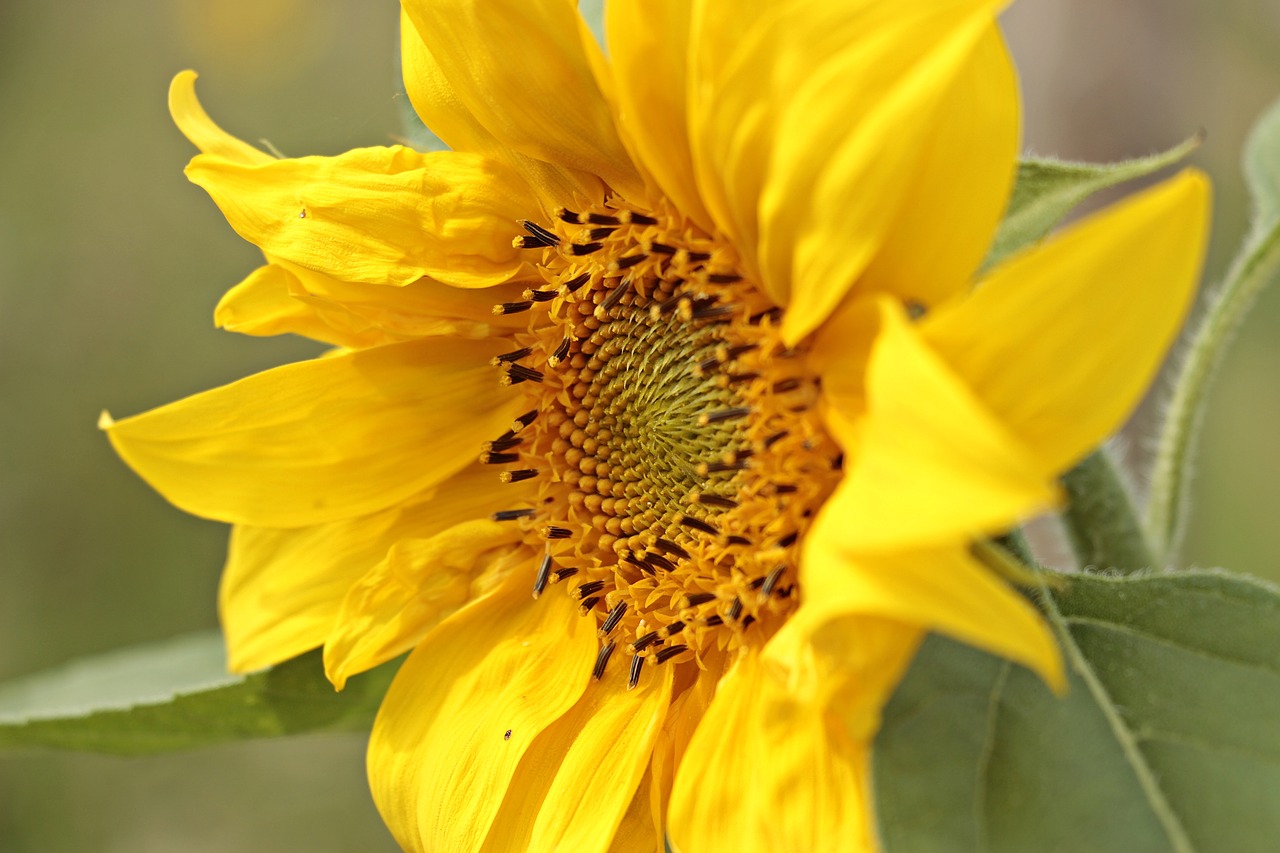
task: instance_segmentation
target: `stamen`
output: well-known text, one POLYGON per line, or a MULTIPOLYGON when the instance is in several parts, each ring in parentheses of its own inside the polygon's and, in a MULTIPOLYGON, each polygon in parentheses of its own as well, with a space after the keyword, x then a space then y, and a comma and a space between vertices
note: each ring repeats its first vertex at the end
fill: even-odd
POLYGON ((500 481, 504 483, 515 483, 534 478, 539 473, 537 469, 517 469, 519 470, 504 471, 499 474, 500 481))
POLYGON ((713 615, 704 620, 703 619, 703 624, 708 627, 714 627, 722 625, 724 620, 719 614, 713 614, 713 615))
POLYGON ((692 593, 686 594, 686 607, 696 607, 714 600, 718 597, 716 594, 703 592, 704 593, 692 593))
POLYGON ((695 300, 692 309, 691 318, 697 320, 703 320, 724 317, 733 313, 737 310, 737 306, 730 304, 715 304, 710 301, 695 300))
POLYGON ((508 315, 518 313, 529 310, 532 306, 532 301, 521 301, 519 302, 510 302, 497 304, 493 308, 494 315, 508 315))
POLYGON ((787 548, 794 544, 797 540, 799 535, 798 531, 794 531, 780 538, 777 543, 778 547, 787 548))
POLYGON ((570 248, 571 254, 578 256, 588 255, 597 251, 603 247, 603 244, 599 242, 591 242, 583 244, 572 244, 570 248))
POLYGON ((509 380, 506 384, 514 385, 527 381, 542 382, 545 377, 541 371, 518 364, 512 364, 508 367, 504 379, 509 380))
POLYGON ((585 599, 603 590, 605 582, 601 580, 596 580, 580 585, 577 590, 579 599, 585 599))
POLYGON ((577 574, 579 570, 577 567, 569 567, 558 570, 554 573, 554 580, 558 583, 577 574))
POLYGON ((799 388, 803 381, 796 377, 791 377, 786 379, 775 382, 772 387, 773 393, 784 393, 799 388))
POLYGON ((661 664, 674 657, 688 650, 688 646, 683 644, 677 644, 660 650, 655 654, 654 658, 657 664, 661 664))
POLYGON ((644 562, 650 565, 664 570, 670 572, 676 569, 675 564, 658 554, 652 553, 647 553, 644 558, 644 562))
POLYGON ((749 538, 738 535, 731 535, 726 538, 726 545, 750 545, 751 541, 749 538))
POLYGON ((647 252, 668 255, 673 255, 678 251, 675 247, 665 244, 657 242, 648 242, 643 244, 647 252))
POLYGON ((592 677, 597 681, 601 679, 603 675, 608 662, 613 653, 617 643, 612 641, 599 650, 592 672, 592 677))
POLYGON ((535 303, 541 303, 548 302, 554 299, 558 294, 557 290, 553 289, 547 290, 526 289, 522 294, 523 298, 531 301, 535 303))
POLYGON ((553 246, 559 243, 559 237, 553 232, 530 220, 521 220, 520 223, 532 236, 541 240, 548 246, 553 246))
POLYGON ((625 615, 628 609, 626 602, 618 602, 610 611, 608 615, 599 628, 597 633, 602 637, 607 636, 614 630, 625 615))
POLYGON ((622 211, 620 217, 620 221, 643 225, 654 225, 658 224, 658 219, 633 211, 622 211))
POLYGON ((586 224, 609 225, 618 225, 622 224, 621 220, 616 217, 604 214, 596 213, 589 213, 586 218, 586 224))
POLYGON ((545 589, 549 580, 550 576, 552 562, 550 554, 544 556, 536 574, 535 581, 533 588, 533 597, 536 601, 545 589))
POLYGON ((617 305, 630 290, 632 282, 628 279, 623 281, 617 286, 613 290, 609 291, 599 305, 595 308, 594 315, 597 319, 603 322, 608 319, 608 312, 617 305))
POLYGON ((636 652, 642 651, 649 646, 660 641, 662 638, 660 631, 651 631, 641 636, 631 643, 631 649, 636 652))
POLYGON ((739 597, 735 597, 732 601, 726 613, 727 618, 731 621, 736 621, 741 614, 743 607, 743 603, 739 597))
POLYGON ((732 509, 739 506, 738 502, 732 499, 725 497, 696 491, 690 494, 690 499, 695 503, 725 509, 732 509))
POLYGON ((638 254, 640 255, 625 256, 616 260, 613 265, 619 271, 627 269, 636 265, 647 259, 647 254, 638 254))
POLYGON ((636 656, 631 661, 628 679, 628 690, 634 689, 638 684, 643 664, 643 658, 636 656))
POLYGON ((508 464, 514 462, 519 461, 519 454, 514 453, 484 452, 479 457, 480 464, 508 464))
POLYGON ((580 274, 562 284, 568 293, 574 293, 590 280, 592 274, 588 271, 580 274))
POLYGON ((737 274, 712 273, 707 275, 706 279, 708 283, 715 284, 725 284, 734 283, 740 281, 742 277, 737 274))
POLYGON ((786 565, 780 565, 773 569, 765 579, 760 591, 762 598, 768 598, 773 592, 786 570, 786 565))
POLYGON ((695 264, 704 262, 710 259, 711 254, 709 253, 698 251, 690 251, 686 253, 690 262, 695 264))
POLYGON ((522 439, 516 437, 509 431, 495 440, 482 443, 482 450, 497 452, 507 450, 516 446, 522 443, 522 439))
POLYGON ((682 559, 689 559, 690 555, 687 551, 675 543, 659 536, 654 543, 658 548, 667 553, 682 559))
POLYGON ((583 224, 582 214, 570 211, 565 208, 559 208, 556 212, 556 216, 563 221, 572 224, 583 224))
POLYGON ((762 444, 766 450, 770 448, 774 444, 779 441, 788 436, 788 431, 784 430, 767 437, 762 444))
POLYGON ((600 599, 600 597, 591 597, 582 601, 579 606, 580 610, 584 616, 591 612, 595 605, 600 599))
POLYGON ((513 434, 528 426, 534 422, 538 414, 538 410, 531 410, 517 417, 513 423, 511 430, 513 434))
POLYGON ((558 366, 562 363, 567 355, 571 345, 572 339, 566 336, 561 342, 556 349, 548 359, 548 365, 554 368, 558 366))
POLYGON ((694 517, 681 514, 676 521, 678 525, 691 528, 706 533, 713 535, 719 535, 719 530, 708 522, 698 519, 694 517))
POLYGON ((523 235, 518 235, 512 239, 512 247, 519 249, 538 249, 556 245, 558 241, 550 243, 546 242, 543 238, 537 236, 523 235))
POLYGON ((503 510, 492 513, 490 517, 494 522, 511 521, 532 517, 537 511, 532 508, 525 508, 523 509, 503 510))
POLYGON ((498 366, 503 363, 508 363, 515 362, 527 356, 533 352, 533 347, 524 347, 513 351, 496 356, 490 360, 491 365, 498 366))
POLYGON ((587 233, 588 239, 592 241, 600 241, 612 235, 617 229, 613 227, 600 227, 591 229, 587 233))
POLYGON ((746 417, 750 415, 752 410, 747 407, 734 407, 718 411, 701 414, 698 418, 698 425, 703 426, 746 417))
POLYGON ((564 539, 568 538, 572 535, 572 531, 566 528, 555 526, 549 526, 542 528, 541 533, 544 538, 551 540, 564 539))

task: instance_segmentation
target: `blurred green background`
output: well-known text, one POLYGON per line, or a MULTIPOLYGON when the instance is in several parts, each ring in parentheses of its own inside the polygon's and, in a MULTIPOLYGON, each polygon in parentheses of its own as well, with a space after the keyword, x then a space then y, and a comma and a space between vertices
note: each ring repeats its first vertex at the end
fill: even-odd
MULTIPOLYGON (((388 0, 117 0, 71 7, 25 0, 0 1, 0 495, 0 679, 34 671, 66 659, 215 625, 215 593, 226 529, 185 516, 162 502, 116 460, 94 425, 101 408, 121 417, 316 351, 303 341, 251 339, 214 331, 210 315, 219 295, 258 263, 258 253, 231 233, 210 201, 180 175, 192 150, 167 120, 164 91, 176 70, 195 67, 206 107, 226 128, 250 140, 265 139, 287 154, 329 153, 388 141, 396 132, 395 61, 397 6, 388 0)), ((1237 162, 1244 136, 1257 113, 1280 93, 1280 4, 1267 0, 1023 0, 1005 19, 1024 82, 1028 150, 1070 158, 1104 160, 1150 153, 1206 128, 1209 140, 1195 158, 1218 184, 1211 277, 1221 271, 1246 225, 1246 212, 1237 162)), ((241 744, 162 758, 124 759, 48 752, 0 756, 0 851, 374 851, 394 848, 367 798, 361 738, 316 738, 241 744)), ((1271 292, 1251 316, 1221 376, 1207 428, 1187 563, 1228 567, 1280 580, 1280 542, 1272 515, 1280 502, 1280 458, 1274 443, 1280 423, 1280 293, 1271 292)), ((1140 460, 1144 438, 1133 434, 1128 447, 1140 460)))

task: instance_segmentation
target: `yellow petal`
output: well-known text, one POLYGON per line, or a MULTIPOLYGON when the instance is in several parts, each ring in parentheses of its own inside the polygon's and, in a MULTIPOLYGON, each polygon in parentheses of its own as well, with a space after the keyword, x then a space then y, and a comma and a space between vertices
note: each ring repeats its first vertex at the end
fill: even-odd
MULTIPOLYGON (((841 703, 857 702, 848 692, 864 684, 857 669, 864 645, 856 632, 852 644, 834 654, 801 638, 783 641, 777 652, 745 653, 721 682, 677 772, 670 807, 669 833, 676 850, 729 850, 756 853, 781 850, 871 851, 871 823, 867 793, 867 745, 864 732, 849 730, 841 703)), ((891 668, 877 658, 872 665, 897 677, 914 647, 914 634, 904 631, 907 640, 899 646, 891 668)), ((869 703, 878 711, 885 686, 865 684, 869 703)))
POLYGON ((585 198, 596 203, 603 201, 605 195, 602 183, 597 176, 525 156, 500 143, 476 118, 444 77, 439 64, 430 53, 406 11, 401 10, 401 40, 402 72, 409 99, 425 125, 452 149, 494 157, 508 164, 523 177, 537 194, 547 215, 552 215, 559 206, 571 207, 585 198))
POLYGON ((675 774, 688 750, 689 744, 709 707, 725 668, 724 661, 708 660, 708 669, 697 673, 692 684, 682 691, 672 703, 654 746, 647 799, 651 823, 660 830, 658 848, 662 847, 661 830, 668 825, 668 813, 675 774))
POLYGON ((349 588, 324 648, 325 676, 341 691, 349 677, 388 661, 412 648, 439 622, 475 596, 472 588, 511 562, 510 552, 492 553, 494 549, 519 540, 519 529, 484 519, 472 519, 426 539, 406 539, 393 544, 385 558, 370 569, 349 588))
MULTIPOLYGON (((819 516, 838 531, 845 548, 856 553, 882 552, 962 539, 972 535, 1008 528, 1014 521, 1054 503, 1058 492, 1036 460, 931 351, 895 304, 882 300, 876 303, 881 326, 868 365, 866 414, 857 421, 857 451, 845 461, 845 477, 819 516)), ((839 406, 840 383, 823 391, 839 406)), ((831 422, 839 437, 845 424, 831 422)))
POLYGON ((641 161, 665 194, 687 218, 708 230, 713 226, 698 194, 688 136, 686 100, 691 6, 689 0, 612 0, 605 6, 607 37, 614 76, 621 128, 641 161))
POLYGON ((188 178, 208 191, 237 233, 269 254, 341 280, 403 285, 425 276, 459 287, 482 287, 506 281, 522 269, 522 259, 511 242, 520 231, 517 221, 536 206, 520 177, 497 161, 477 155, 449 152, 420 153, 401 146, 356 149, 333 157, 313 156, 248 165, 214 155, 197 155, 186 168, 188 178))
POLYGON ((1033 451, 1044 471, 1058 472, 1068 467, 1123 423, 1151 382, 1190 305, 1203 258, 1208 210, 1208 182, 1199 172, 1188 171, 1093 216, 1040 247, 1013 258, 995 270, 970 297, 937 309, 921 324, 921 333, 996 415, 1033 451))
POLYGON ((627 195, 643 194, 643 184, 618 137, 609 106, 598 87, 581 42, 576 4, 555 0, 406 0, 401 4, 459 101, 497 141, 524 156, 599 176, 615 189, 627 195))
POLYGON ((1058 647, 1050 629, 1034 606, 970 557, 962 545, 874 555, 853 554, 843 547, 838 523, 819 522, 806 540, 801 577, 822 612, 836 612, 883 617, 945 634, 1034 669, 1054 690, 1065 690, 1065 679, 1058 647))
POLYGON ((414 851, 479 850, 509 790, 518 766, 538 736, 577 703, 589 681, 597 646, 595 622, 580 616, 576 602, 566 595, 546 595, 535 601, 530 594, 535 566, 531 562, 527 572, 513 571, 501 589, 464 607, 429 634, 403 665, 385 698, 374 725, 368 752, 369 779, 374 799, 386 823, 404 849, 414 851))
POLYGON ((488 359, 511 346, 504 340, 427 339, 354 352, 283 366, 106 426, 109 438, 120 456, 155 489, 185 511, 216 520, 261 526, 290 527, 323 523, 370 513, 393 505, 448 478, 477 457, 482 439, 500 434, 516 414, 522 398, 500 388, 488 359))
POLYGON ((187 139, 204 153, 211 154, 242 165, 251 165, 269 162, 273 159, 270 155, 230 135, 212 121, 199 102, 195 92, 196 72, 187 70, 176 75, 170 84, 169 95, 169 109, 174 122, 187 139))
POLYGON ((609 848, 609 853, 662 853, 664 836, 661 824, 656 823, 650 805, 651 771, 646 771, 619 825, 612 844, 609 848))
POLYGON ((649 762, 650 753, 669 704, 673 667, 651 667, 635 690, 628 690, 625 672, 619 667, 589 685, 579 702, 562 717, 540 733, 523 758, 482 849, 496 853, 519 850, 601 851, 607 851, 632 801, 649 762))
POLYGON ((772 292, 783 294, 789 303, 783 329, 784 339, 794 343, 821 324, 853 285, 880 248, 916 182, 922 153, 943 101, 991 25, 997 2, 985 0, 941 4, 927 8, 895 2, 869 4, 867 17, 848 16, 830 23, 821 16, 810 26, 827 24, 825 31, 812 31, 814 65, 780 114, 778 139, 771 153, 769 174, 760 198, 760 271, 772 292), (835 51, 822 50, 837 38, 835 51))
POLYGON ((928 137, 914 164, 914 181, 879 250, 861 278, 858 290, 886 292, 928 306, 967 290, 972 277, 988 249, 1012 188, 1020 142, 1020 114, 1017 76, 998 27, 988 28, 947 92, 935 114, 928 137))
POLYGON ((364 573, 381 561, 395 542, 407 539, 431 537, 445 529, 469 519, 484 517, 511 498, 511 485, 500 483, 489 467, 475 464, 429 491, 393 508, 357 518, 300 528, 233 527, 219 594, 219 613, 228 648, 229 668, 239 673, 273 665, 321 645, 329 635, 348 590, 364 573))

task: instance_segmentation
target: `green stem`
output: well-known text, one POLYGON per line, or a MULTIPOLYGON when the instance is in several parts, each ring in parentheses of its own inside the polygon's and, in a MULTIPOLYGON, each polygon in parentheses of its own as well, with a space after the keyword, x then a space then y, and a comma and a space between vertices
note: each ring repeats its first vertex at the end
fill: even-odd
POLYGON ((1172 562, 1181 540, 1187 514, 1192 457, 1202 423, 1206 393, 1228 343, 1260 291, 1280 270, 1280 220, 1259 230, 1260 238, 1249 241, 1233 263, 1223 284, 1210 299, 1208 307, 1184 355, 1165 414, 1154 460, 1145 524, 1148 537, 1161 564, 1172 562))
POLYGON ((1082 568, 1090 566, 1131 572, 1155 566, 1156 561, 1139 519, 1130 488, 1108 452, 1100 448, 1063 476, 1062 481, 1070 500, 1062 515, 1068 538, 1082 568))

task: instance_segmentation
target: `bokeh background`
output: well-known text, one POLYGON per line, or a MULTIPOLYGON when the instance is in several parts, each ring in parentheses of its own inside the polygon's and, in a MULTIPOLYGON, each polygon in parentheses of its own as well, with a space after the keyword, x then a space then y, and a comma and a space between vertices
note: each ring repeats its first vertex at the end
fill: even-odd
MULTIPOLYGON (((303 340, 241 338, 212 329, 211 312, 220 294, 257 264, 258 253, 234 235, 205 195, 180 175, 192 150, 171 125, 164 106, 168 79, 181 68, 198 68, 205 106, 228 130, 291 154, 328 153, 390 141, 398 128, 395 59, 397 5, 389 0, 110 0, 71 6, 30 0, 0 0, 0 679, 31 672, 70 658, 216 625, 214 600, 226 529, 174 511, 125 470, 94 426, 101 408, 121 417, 316 351, 303 340)), ((1204 127, 1209 139, 1193 159, 1216 180, 1217 200, 1209 279, 1221 272, 1247 224, 1238 153, 1254 116, 1280 94, 1280 3, 1265 0, 1023 0, 1004 19, 1024 83, 1027 150, 1074 159, 1109 160, 1162 150, 1204 127)), ((362 738, 352 736, 253 742, 158 758, 129 759, 44 752, 0 756, 0 850, 10 853, 69 851, 373 851, 394 849, 366 795, 362 738)), ((1280 291, 1264 295, 1226 362, 1207 424, 1186 563, 1223 566, 1280 580, 1280 541, 1273 516, 1280 503, 1280 339, 1280 291)))

